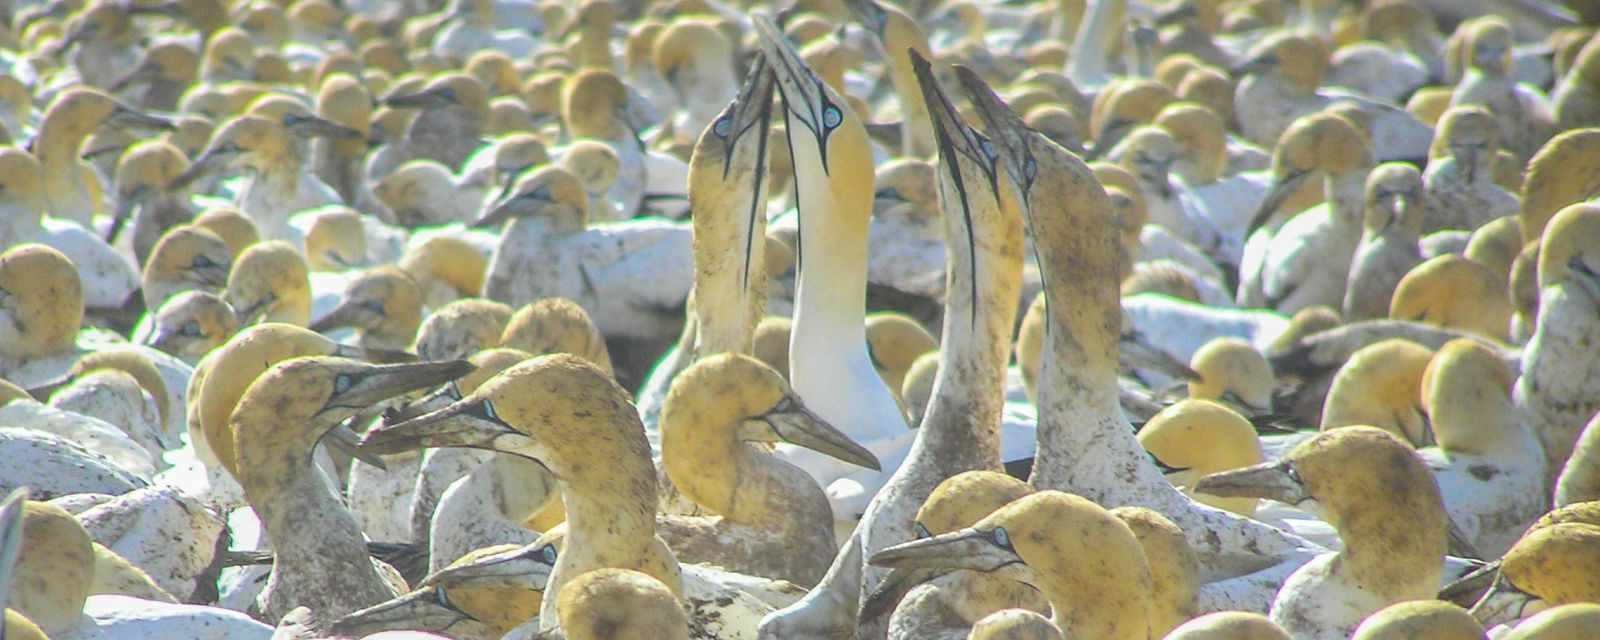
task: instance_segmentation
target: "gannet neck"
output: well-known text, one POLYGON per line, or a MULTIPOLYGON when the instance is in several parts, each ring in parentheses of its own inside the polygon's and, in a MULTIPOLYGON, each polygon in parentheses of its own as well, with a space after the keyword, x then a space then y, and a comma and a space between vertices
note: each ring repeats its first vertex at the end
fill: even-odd
POLYGON ((926 59, 933 57, 927 37, 917 21, 897 7, 884 5, 872 0, 850 3, 857 14, 878 37, 879 44, 888 64, 888 73, 899 100, 903 120, 902 155, 915 158, 927 158, 937 153, 938 148, 928 107, 922 96, 909 50, 926 59))
POLYGON ((274 569, 268 589, 295 589, 294 583, 337 581, 339 590, 348 593, 370 593, 378 598, 369 605, 387 599, 388 593, 376 568, 368 555, 359 524, 333 491, 330 480, 314 465, 310 469, 284 470, 282 457, 267 467, 284 471, 276 474, 258 474, 247 471, 269 463, 253 453, 241 453, 241 484, 252 507, 260 516, 264 530, 275 554, 274 569))
POLYGON ((1123 32, 1122 25, 1127 11, 1126 0, 1094 0, 1087 16, 1081 20, 1072 49, 1067 74, 1078 86, 1088 90, 1100 88, 1110 81, 1108 53, 1123 32))

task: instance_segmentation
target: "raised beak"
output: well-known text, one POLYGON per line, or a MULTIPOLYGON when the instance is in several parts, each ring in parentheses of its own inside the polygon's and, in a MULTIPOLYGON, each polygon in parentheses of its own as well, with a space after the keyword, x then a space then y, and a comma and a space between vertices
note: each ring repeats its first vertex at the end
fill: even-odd
POLYGON ((852 464, 877 471, 882 469, 876 456, 803 405, 798 396, 791 395, 780 402, 774 410, 742 425, 741 430, 748 440, 764 441, 768 439, 760 433, 770 426, 771 432, 778 440, 818 452, 852 464))
POLYGON ((283 124, 290 132, 301 137, 317 137, 335 140, 359 140, 363 138, 363 134, 356 129, 313 115, 298 115, 290 114, 285 116, 283 124))
MULTIPOLYGON (((753 20, 759 35, 759 42, 766 61, 771 65, 778 90, 785 106, 787 129, 792 139, 801 128, 807 129, 816 140, 826 169, 826 147, 827 133, 833 128, 827 124, 826 110, 839 108, 829 103, 823 83, 803 62, 799 54, 778 28, 766 16, 755 16, 753 20)), ((835 119, 832 126, 838 126, 839 120, 835 119)))
POLYGON ((973 528, 968 528, 933 537, 920 539, 889 547, 878 552, 868 560, 871 565, 893 569, 965 569, 984 572, 991 572, 1012 564, 1022 564, 1021 558, 1013 551, 994 544, 986 533, 973 528))
POLYGON ((465 447, 513 453, 515 441, 526 441, 527 436, 501 422, 487 418, 482 410, 482 401, 475 398, 468 398, 454 403, 444 408, 398 423, 383 425, 367 433, 360 446, 377 454, 391 454, 423 448, 444 447, 465 447))
POLYGON ((1540 599, 1522 591, 1505 578, 1503 574, 1498 574, 1489 588, 1469 610, 1469 613, 1487 628, 1501 624, 1513 623, 1529 614, 1527 608, 1543 603, 1540 599))
POLYGON ((1269 186, 1265 197, 1254 214, 1247 228, 1247 237, 1266 223, 1277 209, 1282 206, 1285 201, 1299 189, 1302 183, 1312 175, 1312 171, 1295 170, 1281 177, 1275 176, 1269 186))
POLYGON ((1036 175, 1037 169, 1030 146, 1029 136, 1033 133, 1016 113, 999 97, 977 73, 963 65, 955 65, 954 70, 980 119, 989 138, 1007 164, 1007 173, 1016 185, 1025 210, 1031 213, 1030 192, 1029 186, 1036 175))
MULTIPOLYGON (((941 163, 948 166, 948 172, 956 185, 963 184, 961 167, 971 164, 987 177, 991 191, 998 202, 997 165, 999 160, 991 142, 978 134, 968 125, 937 81, 930 62, 911 47, 908 52, 923 98, 933 122, 941 163)), ((963 209, 969 209, 967 202, 962 202, 963 209)))
MULTIPOLYGON (((748 198, 743 225, 745 240, 741 286, 748 285, 753 269, 763 268, 750 262, 754 244, 762 235, 757 230, 765 227, 766 177, 770 120, 774 77, 769 71, 764 55, 756 55, 739 93, 699 138, 694 154, 717 153, 711 150, 720 147, 721 179, 726 184, 731 178, 740 180, 740 184, 732 185, 738 201, 748 198), (731 173, 735 166, 742 168, 738 174, 731 173), (714 145, 713 140, 719 140, 722 144, 714 145)), ((690 172, 703 171, 704 162, 690 162, 690 172)), ((691 185, 697 179, 691 176, 691 185)))
POLYGON ((1209 475, 1201 478, 1193 488, 1193 492, 1222 497, 1237 497, 1269 499, 1293 505, 1312 499, 1287 461, 1264 463, 1209 475))
POLYGON ((427 586, 380 604, 353 612, 336 620, 328 630, 337 637, 363 637, 385 631, 424 631, 438 633, 449 631, 457 624, 475 620, 470 616, 454 606, 443 587, 427 586))
POLYGON ((115 128, 148 131, 174 131, 176 127, 171 120, 164 118, 147 114, 124 105, 119 104, 114 109, 106 124, 115 128))

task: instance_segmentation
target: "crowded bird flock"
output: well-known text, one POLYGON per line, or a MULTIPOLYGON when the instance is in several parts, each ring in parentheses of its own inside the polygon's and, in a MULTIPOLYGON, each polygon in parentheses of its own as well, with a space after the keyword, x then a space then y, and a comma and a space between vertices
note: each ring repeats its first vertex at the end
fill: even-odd
POLYGON ((1574 639, 1600 636, 1600 2, 1572 0, 5 0, 0 22, 0 638, 167 640, 357 638, 1192 640, 1574 639))

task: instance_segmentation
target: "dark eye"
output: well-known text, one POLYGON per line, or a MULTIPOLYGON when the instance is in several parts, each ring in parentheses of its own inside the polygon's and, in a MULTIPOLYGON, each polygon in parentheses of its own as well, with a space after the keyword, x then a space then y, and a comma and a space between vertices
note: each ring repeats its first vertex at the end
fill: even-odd
POLYGON ((184 324, 179 333, 185 336, 192 336, 197 337, 201 335, 201 331, 197 321, 192 320, 184 324))
POLYGON ((914 532, 917 539, 924 539, 933 537, 931 533, 922 522, 914 522, 914 532))
POLYGON ((828 105, 823 112, 823 124, 830 129, 837 127, 842 123, 842 113, 836 106, 828 105))
POLYGON ((440 91, 440 95, 444 98, 453 102, 457 100, 456 94, 452 88, 448 87, 440 91))
POLYGON ((1008 550, 1012 550, 1012 547, 1009 535, 1003 527, 996 527, 991 533, 992 539, 995 544, 1000 547, 1008 550))
POLYGON ((713 127, 713 131, 718 137, 726 138, 730 134, 732 123, 730 117, 723 117, 714 123, 713 127))
POLYGON ((202 254, 196 256, 192 262, 192 267, 196 269, 201 269, 215 266, 215 262, 208 257, 202 254))
POLYGON ((380 299, 374 299, 363 302, 362 306, 371 311, 381 314, 385 312, 384 302, 380 299))
POLYGON ((353 386, 354 382, 353 377, 347 374, 342 374, 336 377, 334 384, 334 392, 337 394, 345 393, 353 386))
POLYGON ((556 562, 558 554, 552 543, 548 544, 540 549, 540 559, 542 562, 553 566, 556 562))

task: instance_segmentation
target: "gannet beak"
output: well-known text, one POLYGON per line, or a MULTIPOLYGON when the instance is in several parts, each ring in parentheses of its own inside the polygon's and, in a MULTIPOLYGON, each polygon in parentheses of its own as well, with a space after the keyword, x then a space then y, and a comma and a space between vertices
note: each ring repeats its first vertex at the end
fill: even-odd
POLYGON ((319 333, 325 333, 331 330, 347 327, 364 327, 374 323, 374 315, 381 319, 383 312, 381 305, 375 310, 368 306, 367 302, 360 301, 349 298, 342 298, 335 308, 325 315, 313 322, 307 329, 319 333))
POLYGON ((857 619, 864 623, 893 612, 910 590, 939 576, 948 573, 951 569, 931 568, 893 568, 886 573, 874 591, 866 597, 861 606, 857 619))
POLYGON ((1296 505, 1312 499, 1288 461, 1264 463, 1209 475, 1199 479, 1193 488, 1194 492, 1220 497, 1249 497, 1274 500, 1291 505, 1296 505))
POLYGON ((242 153, 243 149, 231 143, 224 143, 209 148, 191 163, 187 169, 174 178, 166 187, 170 190, 174 190, 184 188, 202 176, 208 175, 225 165, 233 158, 242 153))
POLYGON ((1274 177, 1268 188, 1267 194, 1254 214, 1247 229, 1247 237, 1266 223, 1274 212, 1289 198, 1312 173, 1308 171, 1302 171, 1296 170, 1281 178, 1274 177))
POLYGON ((829 133, 842 122, 843 112, 829 101, 822 81, 806 66, 793 46, 766 16, 754 16, 754 23, 760 36, 759 41, 767 63, 771 65, 777 86, 785 106, 787 129, 792 140, 803 128, 816 138, 825 173, 827 169, 827 142, 829 133))
POLYGON ((327 445, 333 450, 373 466, 381 470, 387 470, 386 463, 378 456, 365 451, 360 448, 360 438, 347 423, 341 423, 324 435, 322 442, 327 445))
POLYGON ((427 586, 380 604, 353 612, 338 619, 329 627, 329 632, 338 637, 363 637, 385 631, 410 631, 445 632, 455 625, 474 618, 454 606, 443 587, 427 586))
POLYGON ((439 90, 426 90, 413 93, 390 96, 383 99, 381 104, 393 108, 430 109, 443 107, 453 103, 446 97, 440 94, 439 90))
POLYGON ((383 424, 395 424, 407 421, 421 416, 427 413, 444 408, 461 399, 461 395, 456 385, 452 382, 430 392, 419 399, 388 410, 383 416, 383 424))
POLYGON ((363 448, 378 454, 390 454, 422 448, 449 447, 462 447, 511 452, 515 443, 530 440, 526 435, 495 418, 485 399, 468 398, 443 408, 403 422, 383 425, 367 433, 361 444, 363 448))
POLYGON ((368 348, 351 345, 342 345, 335 346, 335 356, 360 360, 375 363, 405 363, 416 362, 420 359, 414 354, 408 352, 368 348))
POLYGON ((1004 529, 985 531, 969 528, 929 538, 920 539, 889 547, 878 552, 868 560, 871 565, 893 569, 965 569, 983 572, 992 572, 1012 564, 1023 564, 1022 560, 1009 545, 997 544, 994 534, 1004 529))
MULTIPOLYGON (((913 69, 933 124, 942 162, 948 165, 948 170, 958 185, 963 183, 959 165, 969 162, 975 163, 990 180, 989 186, 998 201, 997 166, 999 159, 992 143, 985 137, 978 134, 968 125, 937 81, 929 61, 913 49, 908 49, 913 69)), ((963 200, 963 209, 968 208, 963 200)))
POLYGON ((1230 73, 1236 78, 1241 78, 1246 75, 1264 73, 1277 65, 1277 60, 1274 54, 1268 53, 1247 60, 1231 68, 1230 73))
POLYGON ((767 413, 741 424, 740 431, 741 439, 753 441, 769 441, 774 439, 818 452, 855 465, 878 471, 882 468, 876 456, 803 405, 798 396, 788 395, 767 413))
POLYGON ((885 33, 887 22, 887 12, 874 0, 847 0, 843 3, 848 7, 854 17, 868 30, 878 37, 880 42, 885 33))
POLYGON ((285 116, 283 124, 290 132, 302 137, 317 137, 335 140, 358 140, 363 138, 363 134, 356 129, 315 116, 306 116, 290 114, 285 116))
POLYGON ((463 376, 475 369, 474 365, 464 360, 374 365, 366 365, 362 372, 347 375, 351 378, 346 385, 335 384, 335 391, 325 405, 360 410, 364 410, 378 403, 412 391, 434 387, 463 376))
POLYGON ((243 327, 252 325, 266 315, 273 307, 277 300, 276 296, 269 293, 261 298, 253 301, 240 300, 230 295, 225 297, 227 302, 234 307, 239 326, 243 327))
POLYGON ((490 588, 522 588, 542 591, 546 587, 553 572, 558 555, 556 548, 552 542, 537 541, 519 548, 483 557, 468 564, 442 569, 424 580, 424 585, 434 585, 443 583, 460 584, 468 582, 490 588))
POLYGON ((1121 360, 1132 367, 1148 369, 1177 380, 1188 381, 1197 381, 1202 379, 1201 375, 1186 364, 1162 350, 1143 343, 1136 332, 1123 333, 1119 341, 1121 360))
POLYGON ((1031 130, 987 84, 977 73, 962 65, 955 65, 954 69, 979 117, 984 123, 985 130, 993 144, 1006 162, 1007 174, 1018 189, 1024 211, 1031 215, 1030 188, 1039 170, 1031 150, 1029 138, 1031 130))
POLYGON ((120 129, 167 131, 174 131, 176 127, 171 120, 147 114, 124 105, 118 104, 106 122, 107 125, 120 129))
MULTIPOLYGON (((711 125, 711 133, 725 140, 724 167, 724 177, 732 166, 732 158, 739 143, 747 140, 757 142, 761 149, 765 149, 766 133, 770 119, 774 76, 769 71, 765 56, 757 56, 754 60, 739 93, 711 125), (759 136, 747 137, 752 131, 760 134, 759 136), (759 124, 759 130, 754 128, 759 124)), ((757 180, 764 179, 765 153, 758 156, 757 180)))
POLYGON ((1528 611, 1529 607, 1541 605, 1543 601, 1522 591, 1510 583, 1501 573, 1496 576, 1492 585, 1469 610, 1470 614, 1487 628, 1501 624, 1512 623, 1538 611, 1528 611))
POLYGON ((20 555, 23 542, 23 522, 24 506, 30 493, 27 487, 20 487, 11 491, 0 504, 0 602, 5 602, 8 596, 16 563, 20 555))
POLYGON ((547 188, 542 187, 529 192, 521 193, 513 192, 493 205, 487 212, 481 214, 472 224, 472 228, 493 228, 520 214, 537 211, 541 207, 553 204, 547 188))

